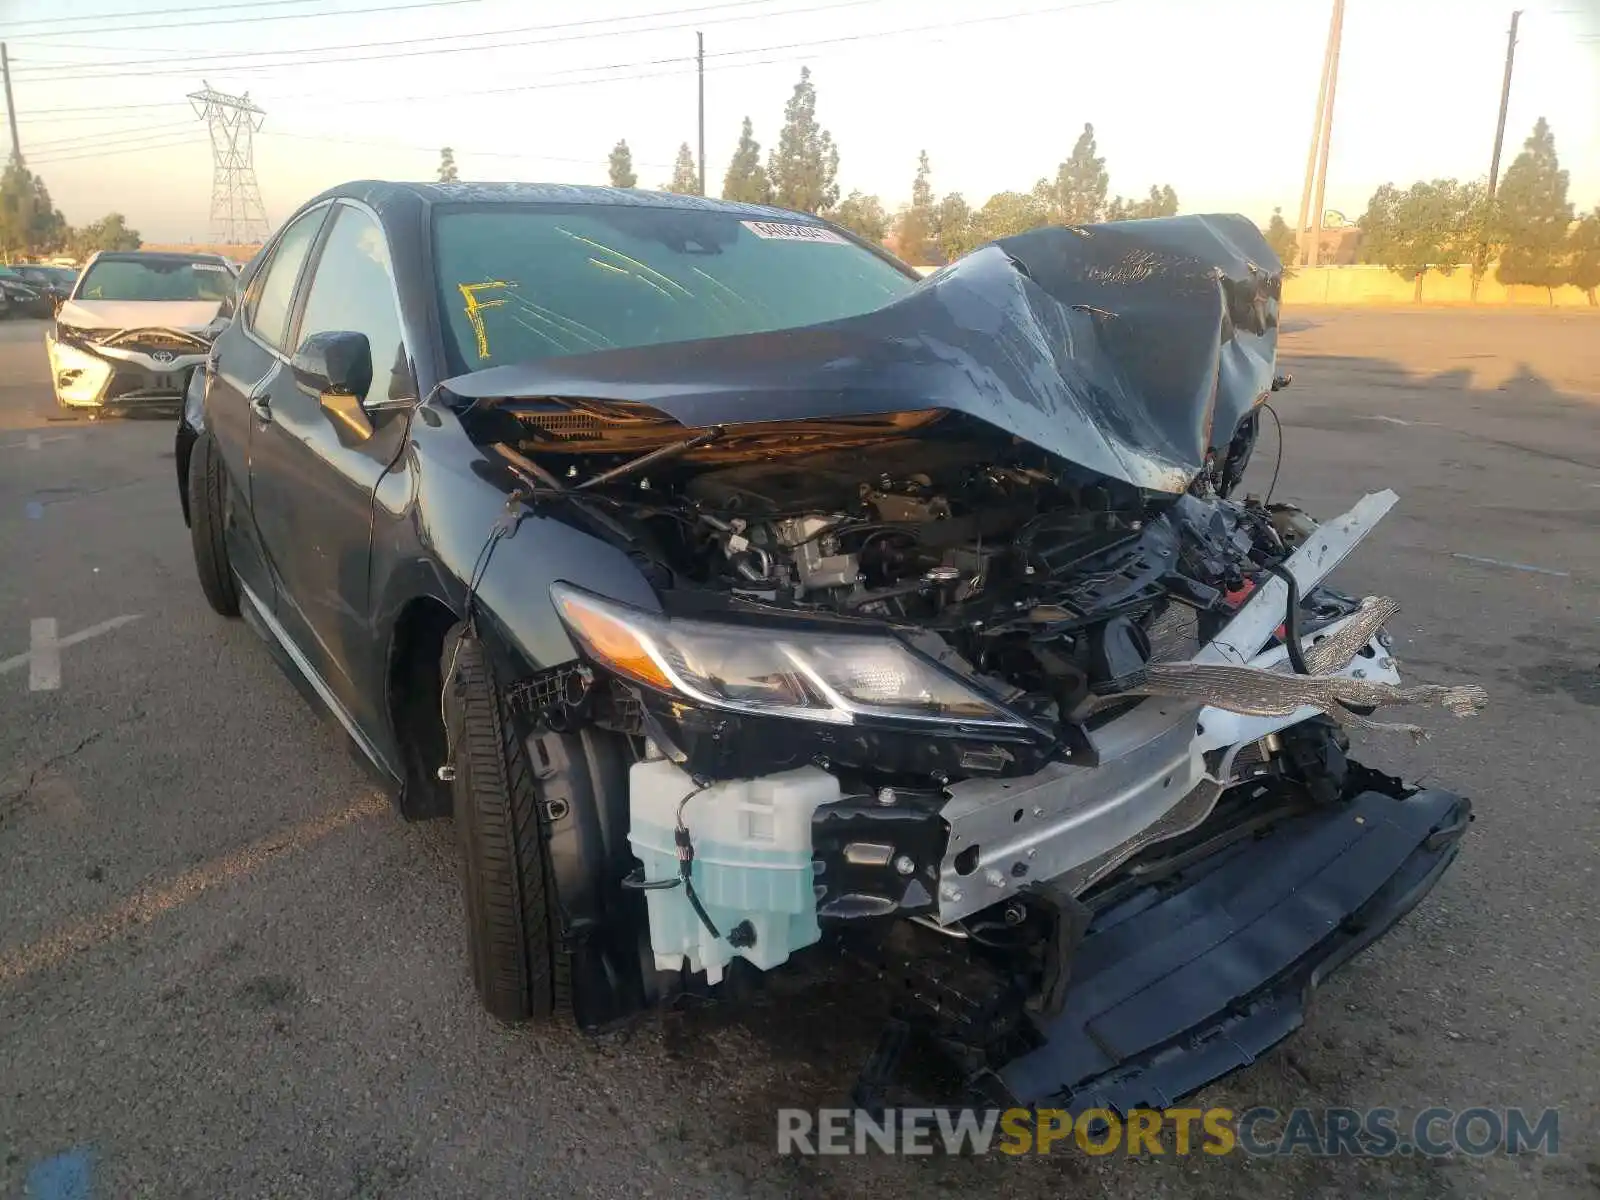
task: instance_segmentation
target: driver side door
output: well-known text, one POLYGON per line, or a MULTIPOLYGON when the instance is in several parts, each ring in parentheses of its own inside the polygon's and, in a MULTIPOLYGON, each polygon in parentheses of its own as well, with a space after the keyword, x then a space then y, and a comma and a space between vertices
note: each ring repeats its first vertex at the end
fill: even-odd
POLYGON ((369 732, 384 728, 382 652, 370 610, 369 573, 374 494, 380 480, 400 454, 417 397, 386 240, 381 224, 366 208, 338 201, 314 251, 290 327, 289 345, 299 348, 314 334, 348 331, 365 334, 372 356, 372 383, 360 403, 371 433, 337 416, 295 370, 293 359, 276 374, 254 414, 250 479, 253 510, 276 583, 276 620, 301 656, 315 686, 365 751, 377 760, 369 732))

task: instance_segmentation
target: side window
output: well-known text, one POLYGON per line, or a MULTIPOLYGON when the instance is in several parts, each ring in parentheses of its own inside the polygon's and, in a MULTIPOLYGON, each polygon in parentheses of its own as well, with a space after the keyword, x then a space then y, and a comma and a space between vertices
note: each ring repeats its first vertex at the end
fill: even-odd
POLYGON ((285 332, 296 281, 326 213, 326 208, 319 208, 303 215, 287 228, 275 248, 272 259, 253 283, 246 305, 246 318, 251 331, 279 350, 284 350, 285 332))
POLYGON ((338 205, 334 223, 315 268, 298 335, 301 344, 312 334, 336 331, 355 331, 367 335, 372 355, 373 383, 363 402, 414 398, 415 392, 404 347, 393 276, 383 229, 368 214, 347 205, 338 205))

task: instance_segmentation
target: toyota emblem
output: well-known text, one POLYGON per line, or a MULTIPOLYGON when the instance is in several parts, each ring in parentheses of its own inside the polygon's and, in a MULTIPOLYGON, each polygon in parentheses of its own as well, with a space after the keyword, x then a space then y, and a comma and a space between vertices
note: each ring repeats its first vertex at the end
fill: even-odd
POLYGON ((174 361, 175 355, 171 350, 155 350, 151 355, 152 360, 161 364, 168 364, 174 361))

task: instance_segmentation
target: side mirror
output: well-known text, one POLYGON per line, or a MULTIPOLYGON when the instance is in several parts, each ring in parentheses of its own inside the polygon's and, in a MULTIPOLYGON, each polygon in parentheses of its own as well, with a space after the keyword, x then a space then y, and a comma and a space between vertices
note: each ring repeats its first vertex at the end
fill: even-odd
POLYGON ((373 372, 370 345, 365 334, 353 331, 328 331, 307 337, 289 364, 297 383, 305 393, 317 395, 322 409, 336 425, 343 427, 359 440, 371 437, 374 429, 361 403, 372 385, 373 372))

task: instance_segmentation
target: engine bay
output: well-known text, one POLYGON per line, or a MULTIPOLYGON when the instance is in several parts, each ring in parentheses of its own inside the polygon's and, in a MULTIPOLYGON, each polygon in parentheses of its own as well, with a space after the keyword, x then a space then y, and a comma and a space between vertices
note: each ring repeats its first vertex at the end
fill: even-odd
MULTIPOLYGON (((1316 525, 1297 507, 1228 499, 1217 473, 1203 473, 1186 494, 1153 493, 1093 473, 1007 439, 956 436, 950 420, 931 431, 885 430, 820 449, 803 438, 786 443, 755 426, 736 427, 671 457, 656 449, 632 457, 641 467, 596 465, 569 442, 556 447, 540 436, 520 440, 514 457, 534 468, 536 455, 578 481, 564 497, 607 514, 600 529, 629 538, 659 589, 799 616, 889 624, 922 652, 976 682, 1010 708, 1047 727, 1083 720, 1141 677, 1149 662, 1188 658, 1316 525)), ((1307 620, 1334 619, 1353 611, 1353 601, 1329 593, 1308 598, 1307 620)), ((557 474, 537 468, 552 485, 557 474)))

